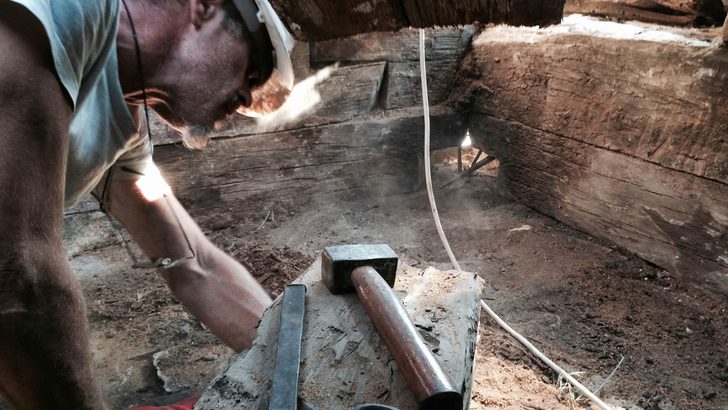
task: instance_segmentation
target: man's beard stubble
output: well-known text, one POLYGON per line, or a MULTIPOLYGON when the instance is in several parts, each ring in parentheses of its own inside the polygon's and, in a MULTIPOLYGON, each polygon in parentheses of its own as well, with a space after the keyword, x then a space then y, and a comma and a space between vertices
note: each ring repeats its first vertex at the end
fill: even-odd
POLYGON ((188 125, 178 128, 178 131, 181 135, 184 146, 189 149, 200 150, 206 147, 210 139, 210 136, 214 130, 214 127, 206 125, 188 125))

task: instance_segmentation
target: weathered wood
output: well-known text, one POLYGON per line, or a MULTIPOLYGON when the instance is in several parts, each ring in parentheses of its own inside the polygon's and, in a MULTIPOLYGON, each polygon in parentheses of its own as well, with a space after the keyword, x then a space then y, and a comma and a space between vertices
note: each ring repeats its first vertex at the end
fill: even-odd
MULTIPOLYGON (((380 104, 383 109, 394 109, 421 105, 421 95, 418 38, 418 31, 414 29, 406 29, 396 33, 369 33, 347 38, 311 43, 311 65, 316 66, 338 62, 345 64, 355 64, 370 61, 387 61, 386 75, 380 98, 380 104)), ((476 30, 472 25, 460 28, 427 29, 426 34, 425 56, 427 61, 427 72, 429 99, 431 104, 438 104, 445 101, 449 96, 455 80, 455 74, 465 53, 469 49, 471 40, 476 30)))
POLYGON ((678 172, 628 156, 529 127, 524 124, 478 115, 471 125, 471 134, 484 135, 478 141, 487 146, 501 160, 501 173, 515 199, 597 237, 609 240, 674 273, 679 278, 702 286, 712 291, 728 292, 728 185, 689 174, 678 172))
MULTIPOLYGON (((376 403, 392 405, 404 410, 418 407, 393 359, 355 295, 332 295, 320 280, 320 261, 316 261, 297 282, 307 284, 306 309, 302 347, 302 364, 299 381, 299 397, 310 409, 347 409, 362 403, 376 403)), ((400 265, 394 290, 440 364, 456 386, 462 389, 466 407, 469 401, 479 316, 480 280, 475 274, 446 272, 429 269, 425 271, 400 265)), ((254 344, 248 352, 232 360, 230 364, 210 385, 200 400, 197 409, 267 409, 280 317, 280 298, 264 313, 254 344)))
MULTIPOLYGON (((300 202, 336 197, 353 198, 359 195, 383 195, 415 189, 420 182, 418 178, 420 166, 418 158, 422 151, 423 120, 421 109, 391 111, 352 122, 274 133, 215 140, 203 151, 190 151, 178 145, 156 146, 155 160, 177 193, 190 208, 210 212, 232 206, 241 207, 248 201, 254 201, 258 204, 300 202)), ((456 145, 465 133, 464 116, 444 107, 432 107, 432 145, 434 149, 456 145)))
MULTIPOLYGON (((568 138, 629 155, 676 170, 728 183, 728 54, 718 49, 710 42, 702 42, 677 36, 665 37, 665 32, 654 36, 668 41, 634 41, 610 38, 599 33, 600 25, 592 21, 587 29, 593 35, 580 35, 576 26, 569 27, 569 33, 563 34, 547 29, 536 32, 501 26, 485 32, 475 40, 472 64, 475 76, 483 76, 474 84, 478 110, 495 117, 522 122, 528 126, 568 138)), ((650 38, 649 30, 640 29, 643 40, 650 38)), ((617 23, 604 23, 608 29, 617 23)))
MULTIPOLYGON (((380 61, 396 62, 419 61, 419 31, 415 29, 404 29, 396 33, 373 33, 361 34, 350 37, 331 40, 314 42, 310 44, 310 64, 315 67, 331 64, 336 62, 353 63, 375 62, 380 61)), ((461 58, 470 45, 473 35, 477 30, 473 25, 459 28, 448 28, 426 29, 425 54, 427 61, 445 59, 461 58)))
MULTIPOLYGON (((387 65, 387 83, 386 92, 383 96, 382 106, 387 109, 394 109, 422 105, 422 99, 420 69, 419 63, 413 62, 394 62, 387 65)), ((432 61, 427 63, 427 73, 428 95, 429 101, 435 105, 446 101, 451 92, 455 77, 455 73, 459 64, 458 59, 432 61)))
POLYGON ((691 43, 662 43, 623 40, 502 28, 485 34, 474 42, 474 65, 482 76, 476 86, 477 101, 470 136, 487 151, 500 159, 503 177, 517 200, 598 237, 608 239, 689 280, 715 290, 728 291, 728 130, 728 107, 724 101, 728 74, 728 56, 714 47, 691 43))
POLYGON ((634 20, 667 25, 688 26, 707 26, 720 25, 726 17, 726 13, 720 0, 692 0, 688 1, 680 0, 567 0, 564 10, 565 14, 583 14, 617 19, 621 21, 628 20, 634 20))
POLYGON ((350 0, 271 0, 283 20, 297 39, 310 42, 345 37, 361 33, 380 31, 394 31, 409 27, 423 27, 446 26, 480 23, 506 23, 516 25, 545 25, 558 23, 563 13, 564 0, 469 0, 465 1, 417 0, 375 0, 362 2, 350 0))

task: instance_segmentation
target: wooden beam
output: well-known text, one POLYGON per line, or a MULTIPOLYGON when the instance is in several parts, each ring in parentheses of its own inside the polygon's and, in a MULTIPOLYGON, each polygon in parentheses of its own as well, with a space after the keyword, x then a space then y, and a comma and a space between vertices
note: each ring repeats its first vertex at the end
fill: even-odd
MULTIPOLYGON (((421 96, 418 39, 418 29, 404 29, 397 33, 369 33, 346 38, 311 43, 310 61, 312 66, 318 67, 337 62, 346 65, 378 61, 386 62, 385 78, 380 95, 380 108, 385 109, 395 109, 422 105, 421 96)), ((429 98, 430 103, 435 105, 443 102, 450 96, 462 58, 469 49, 472 38, 476 31, 474 25, 457 28, 426 29, 425 55, 427 62, 427 74, 429 98)))
POLYGON ((516 25, 545 25, 558 23, 562 17, 564 0, 408 0, 355 1, 351 0, 271 0, 283 20, 297 39, 310 42, 350 36, 355 34, 378 31, 394 31, 409 27, 419 27, 448 26, 478 23, 506 23, 516 25))
POLYGON ((667 25, 684 26, 711 26, 720 25, 727 16, 721 0, 692 0, 688 1, 680 0, 567 0, 564 10, 565 14, 583 14, 616 19, 620 21, 634 20, 667 25))
POLYGON ((712 43, 674 38, 669 42, 625 40, 544 30, 537 32, 503 27, 488 31, 475 40, 472 59, 464 64, 481 76, 475 85, 475 113, 469 132, 478 145, 501 160, 502 176, 516 199, 592 235, 614 242, 683 278, 716 290, 728 291, 728 106, 727 102, 728 54, 717 51, 712 43))
MULTIPOLYGON (((728 53, 717 51, 713 43, 675 36, 667 41, 623 40, 608 37, 610 33, 600 34, 596 25, 585 29, 594 35, 579 35, 576 25, 566 34, 558 34, 556 30, 545 29, 536 33, 509 27, 494 28, 480 35, 474 42, 474 51, 465 65, 481 76, 474 85, 477 110, 494 117, 521 122, 527 126, 631 156, 675 170, 728 184, 728 53)), ((653 38, 646 29, 642 38, 653 38)))
MULTIPOLYGON (((258 205, 309 201, 414 191, 419 188, 422 148, 423 121, 421 108, 406 110, 395 110, 343 123, 274 133, 267 133, 214 140, 204 151, 191 151, 178 145, 155 146, 155 160, 181 200, 197 215, 212 214, 221 210, 238 209, 253 201, 258 205)), ((432 149, 454 146, 463 138, 465 130, 464 116, 444 107, 432 107, 432 149)))
POLYGON ((632 157, 529 127, 520 122, 506 121, 485 115, 475 115, 471 124, 471 136, 501 160, 501 173, 514 199, 594 236, 611 241, 674 273, 676 278, 698 285, 715 294, 728 293, 728 185, 673 170, 632 157))

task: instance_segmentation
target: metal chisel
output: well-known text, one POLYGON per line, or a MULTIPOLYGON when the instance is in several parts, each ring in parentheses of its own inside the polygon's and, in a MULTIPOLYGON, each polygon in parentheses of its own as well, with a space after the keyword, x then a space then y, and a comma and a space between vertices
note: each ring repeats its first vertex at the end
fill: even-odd
POLYGON ((301 355, 301 343, 305 310, 305 299, 306 287, 302 284, 292 284, 286 286, 282 301, 280 327, 269 404, 269 410, 295 410, 297 406, 297 392, 301 355))

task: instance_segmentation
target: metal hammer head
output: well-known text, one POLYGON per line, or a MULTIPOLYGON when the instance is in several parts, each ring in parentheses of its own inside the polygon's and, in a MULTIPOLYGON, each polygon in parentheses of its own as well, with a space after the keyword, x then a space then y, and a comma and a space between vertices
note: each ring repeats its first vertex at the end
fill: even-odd
POLYGON ((381 275, 390 287, 394 287, 398 259, 393 250, 387 244, 378 244, 376 245, 343 245, 324 248, 322 255, 322 263, 321 272, 323 281, 333 294, 351 293, 355 292, 351 279, 351 272, 359 266, 371 266, 381 275))

